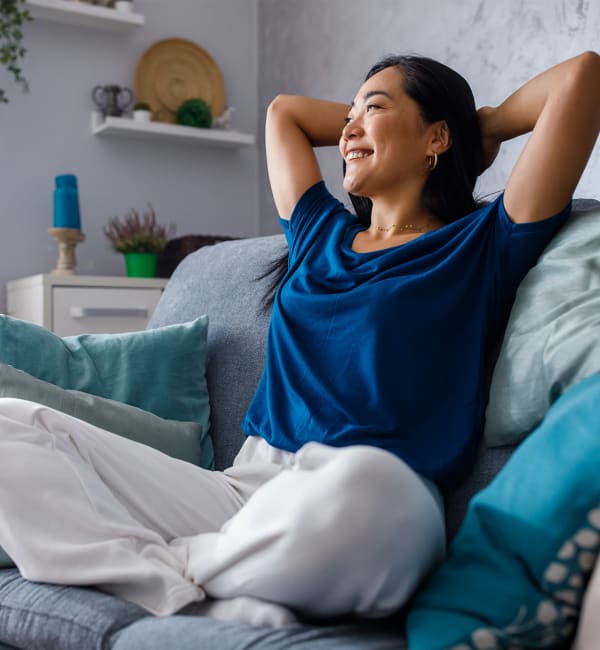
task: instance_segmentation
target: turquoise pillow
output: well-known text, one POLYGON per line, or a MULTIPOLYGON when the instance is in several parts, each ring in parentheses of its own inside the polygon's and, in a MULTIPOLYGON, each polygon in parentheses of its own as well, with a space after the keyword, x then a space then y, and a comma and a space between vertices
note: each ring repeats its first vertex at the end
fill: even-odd
POLYGON ((73 389, 132 405, 168 419, 200 423, 204 429, 208 429, 209 401, 204 371, 208 320, 206 315, 190 322, 141 331, 115 334, 86 334, 61 338, 43 327, 0 314, 0 361, 24 371, 33 376, 66 389, 73 389))
POLYGON ((566 647, 574 635, 584 592, 600 548, 600 445, 598 411, 600 399, 600 374, 596 374, 567 391, 555 403, 542 423, 522 444, 489 486, 473 498, 463 524, 450 548, 448 557, 416 598, 407 619, 408 647, 420 650, 460 650, 516 648, 566 647))

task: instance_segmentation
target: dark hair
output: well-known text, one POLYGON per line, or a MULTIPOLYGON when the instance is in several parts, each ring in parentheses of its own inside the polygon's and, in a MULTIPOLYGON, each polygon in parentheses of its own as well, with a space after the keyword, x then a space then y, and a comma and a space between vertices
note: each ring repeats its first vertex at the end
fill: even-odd
MULTIPOLYGON (((462 76, 447 66, 429 58, 411 55, 385 57, 376 63, 366 75, 365 81, 384 69, 396 66, 402 74, 403 91, 418 104, 422 119, 429 124, 442 120, 446 122, 453 141, 449 149, 439 157, 437 166, 429 175, 423 189, 423 196, 426 207, 441 220, 448 223, 456 220, 478 208, 473 193, 476 180, 483 167, 483 155, 481 133, 474 98, 469 85, 462 76)), ((265 297, 265 305, 271 305, 276 289, 287 268, 287 255, 276 261, 263 277, 272 275, 273 283, 265 297)), ((372 204, 369 198, 349 194, 358 219, 366 226, 370 225, 372 204)))
MULTIPOLYGON (((476 180, 482 169, 483 156, 481 135, 474 98, 469 85, 462 76, 447 66, 429 58, 417 56, 387 56, 375 64, 366 75, 365 81, 384 69, 395 66, 403 74, 403 91, 418 104, 422 119, 429 124, 443 119, 447 124, 452 138, 452 145, 439 159, 435 170, 431 172, 423 189, 423 197, 426 207, 442 221, 451 222, 476 209, 477 205, 473 193, 476 180)), ((369 226, 372 205, 370 199, 349 194, 359 221, 369 226)))

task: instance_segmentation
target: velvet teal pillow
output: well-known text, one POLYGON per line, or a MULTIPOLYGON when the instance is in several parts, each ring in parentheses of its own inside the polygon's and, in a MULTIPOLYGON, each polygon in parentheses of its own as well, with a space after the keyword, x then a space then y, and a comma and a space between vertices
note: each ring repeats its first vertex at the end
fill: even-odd
POLYGON ((41 326, 0 314, 0 361, 62 388, 77 390, 132 405, 168 419, 200 423, 204 429, 208 429, 209 403, 204 371, 208 320, 205 316, 190 322, 141 331, 115 334, 86 334, 61 338, 41 326))
POLYGON ((416 598, 407 619, 408 647, 420 650, 457 650, 559 647, 567 647, 575 632, 583 595, 600 548, 600 434, 598 414, 600 399, 600 374, 596 374, 570 389, 555 403, 542 423, 521 445, 490 485, 473 498, 463 524, 451 545, 448 557, 416 598))

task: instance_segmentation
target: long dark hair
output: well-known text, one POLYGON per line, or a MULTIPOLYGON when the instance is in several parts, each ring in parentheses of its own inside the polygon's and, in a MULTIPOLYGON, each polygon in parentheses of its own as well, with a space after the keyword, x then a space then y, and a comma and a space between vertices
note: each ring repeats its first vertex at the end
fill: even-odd
MULTIPOLYGON (((422 119, 429 124, 442 120, 446 122, 452 138, 452 146, 439 157, 437 166, 429 175, 423 189, 423 199, 427 209, 447 224, 477 209, 477 203, 473 194, 476 179, 483 167, 483 156, 481 135, 474 98, 470 86, 462 76, 447 66, 429 58, 411 55, 395 55, 382 58, 367 73, 365 81, 386 68, 395 67, 401 72, 404 92, 418 104, 422 119)), ((265 298, 265 305, 271 305, 277 287, 287 269, 287 254, 274 262, 262 277, 271 276, 271 284, 265 298)), ((372 203, 369 198, 348 194, 360 223, 370 226, 372 203)), ((342 168, 345 174, 345 162, 342 168)))

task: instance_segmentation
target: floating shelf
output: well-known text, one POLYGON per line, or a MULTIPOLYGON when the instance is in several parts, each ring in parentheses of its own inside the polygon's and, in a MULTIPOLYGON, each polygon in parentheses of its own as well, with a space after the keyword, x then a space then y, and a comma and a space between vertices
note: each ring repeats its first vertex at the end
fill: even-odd
POLYGON ((100 112, 92 112, 92 134, 97 135, 104 135, 127 136, 150 139, 159 139, 230 148, 254 145, 255 141, 254 135, 225 129, 198 128, 157 122, 144 122, 124 117, 104 117, 100 112))
POLYGON ((26 4, 32 16, 37 19, 57 22, 98 29, 126 32, 145 24, 145 16, 140 13, 119 11, 115 9, 93 5, 73 0, 26 0, 26 4))

